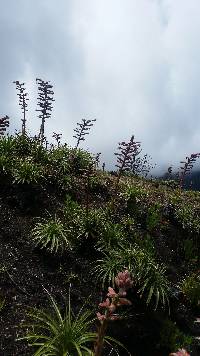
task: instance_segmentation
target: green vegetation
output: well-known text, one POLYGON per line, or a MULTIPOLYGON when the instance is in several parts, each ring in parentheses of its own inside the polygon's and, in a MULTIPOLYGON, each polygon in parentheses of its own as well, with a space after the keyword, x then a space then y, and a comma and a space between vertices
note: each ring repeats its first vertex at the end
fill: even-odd
POLYGON ((96 338, 96 334, 92 332, 88 331, 93 321, 91 311, 84 311, 80 310, 76 317, 71 308, 70 297, 65 311, 63 317, 58 306, 52 297, 50 296, 52 310, 51 312, 35 309, 29 312, 29 316, 32 322, 28 327, 32 329, 23 339, 28 340, 31 346, 37 348, 33 355, 36 356, 56 355, 61 356, 65 355, 68 356, 75 355, 80 356, 93 355, 93 352, 88 347, 88 345, 92 345, 96 338))
MULTIPOLYGON (((1 272, 0 331, 2 354, 30 354, 32 349, 34 355, 92 355, 96 356, 111 355, 115 352, 121 355, 120 345, 124 344, 123 354, 155 356, 156 352, 165 356, 179 348, 190 350, 198 348, 196 338, 198 325, 194 323, 199 309, 200 293, 199 264, 200 260, 200 193, 183 190, 185 176, 197 156, 191 156, 177 182, 170 180, 148 179, 147 168, 151 166, 145 154, 145 160, 140 157, 141 145, 132 135, 129 141, 119 143, 116 166, 117 172, 108 172, 100 168, 100 153, 94 155, 82 149, 81 145, 96 120, 83 119, 74 131, 75 142, 73 147, 61 142, 61 134, 53 133, 54 144, 47 142, 45 134, 52 107, 53 97, 52 85, 41 80, 37 80, 41 100, 39 106, 40 130, 34 138, 27 133, 27 107, 24 88, 21 93, 22 130, 14 135, 5 134, 10 122, 7 116, 0 120, 0 256, 4 268, 1 272), (66 309, 64 306, 69 287, 72 292, 66 309), (22 326, 28 322, 26 336, 22 326), (51 295, 49 304, 46 297, 47 291, 51 295), (49 98, 44 96, 45 91, 49 91, 49 98), (32 310, 27 317, 27 307, 32 310), (85 303, 90 294, 90 302, 85 303)), ((16 82, 17 90, 22 89, 21 84, 16 82)))

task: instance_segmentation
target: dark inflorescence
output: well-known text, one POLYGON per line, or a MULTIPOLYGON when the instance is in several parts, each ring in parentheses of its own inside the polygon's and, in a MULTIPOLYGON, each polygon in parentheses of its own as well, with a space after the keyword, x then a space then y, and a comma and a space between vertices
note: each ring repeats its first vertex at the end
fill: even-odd
POLYGON ((96 120, 97 119, 90 120, 82 119, 82 121, 81 123, 77 123, 77 128, 74 129, 75 133, 75 135, 73 137, 77 139, 76 147, 75 148, 77 149, 80 143, 80 142, 85 140, 85 135, 89 134, 89 131, 93 124, 96 120))
POLYGON ((187 160, 179 162, 183 165, 180 168, 181 170, 179 174, 179 183, 181 189, 183 186, 185 176, 190 173, 192 169, 194 164, 199 157, 200 159, 200 153, 194 153, 189 156, 191 157, 186 157, 186 159, 187 160))
POLYGON ((29 100, 27 96, 29 95, 24 91, 26 91, 25 84, 26 83, 21 83, 18 81, 16 81, 12 82, 16 84, 16 89, 18 92, 19 102, 19 106, 20 106, 22 111, 23 117, 21 121, 22 121, 22 134, 25 134, 26 132, 26 112, 28 111, 27 106, 28 106, 27 101, 29 100))
POLYGON ((132 167, 135 160, 135 158, 139 153, 139 151, 141 143, 139 142, 134 141, 134 135, 133 135, 128 143, 124 142, 119 143, 118 150, 120 151, 114 154, 117 156, 117 164, 115 165, 120 171, 121 172, 128 171, 132 170, 132 167))
POLYGON ((44 127, 46 119, 47 119, 51 116, 52 106, 52 102, 56 100, 53 99, 54 91, 52 90, 53 86, 48 82, 50 81, 43 81, 42 79, 36 78, 36 82, 38 85, 38 103, 39 109, 35 110, 41 113, 37 116, 41 119, 41 123, 39 137, 42 143, 44 139, 44 127))

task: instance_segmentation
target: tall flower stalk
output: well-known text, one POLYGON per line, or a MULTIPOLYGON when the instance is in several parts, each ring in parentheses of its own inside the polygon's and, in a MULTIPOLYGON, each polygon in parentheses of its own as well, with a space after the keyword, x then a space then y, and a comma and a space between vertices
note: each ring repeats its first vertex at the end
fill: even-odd
POLYGON ((77 123, 77 128, 74 129, 75 135, 73 137, 77 139, 77 143, 76 144, 75 149, 77 149, 80 143, 80 142, 85 140, 85 135, 88 135, 91 127, 93 126, 93 124, 96 120, 97 119, 90 120, 82 119, 82 121, 81 123, 77 123))
POLYGON ((131 305, 131 302, 126 298, 127 290, 131 288, 133 284, 129 271, 125 270, 124 272, 120 272, 115 279, 115 283, 119 290, 116 292, 113 288, 109 287, 108 290, 107 297, 105 301, 99 304, 99 308, 104 310, 102 313, 98 312, 97 317, 100 323, 97 333, 97 339, 94 346, 94 356, 101 356, 103 351, 104 343, 105 336, 108 325, 110 321, 119 319, 119 317, 116 313, 117 308, 123 305, 131 305))
POLYGON ((21 108, 23 116, 21 122, 22 120, 22 134, 25 135, 26 133, 26 112, 28 111, 27 106, 28 106, 27 102, 29 99, 27 97, 28 94, 24 91, 26 90, 24 86, 25 86, 25 83, 21 83, 18 81, 16 81, 12 82, 16 84, 16 90, 18 91, 19 101, 19 105, 21 108))
POLYGON ((185 176, 190 173, 192 169, 194 164, 199 157, 200 159, 200 153, 194 153, 189 156, 191 157, 186 157, 186 159, 187 160, 179 162, 183 165, 180 168, 181 170, 179 174, 179 186, 181 190, 183 187, 185 176))
POLYGON ((40 128, 39 137, 41 144, 44 140, 44 128, 46 119, 47 119, 51 116, 52 106, 52 102, 55 101, 53 98, 54 93, 52 89, 54 85, 49 84, 49 81, 44 81, 41 79, 37 78, 36 81, 38 85, 38 103, 39 109, 35 110, 41 113, 37 116, 41 119, 41 124, 40 128))
POLYGON ((115 185, 115 193, 116 195, 121 175, 126 171, 130 171, 132 168, 135 158, 138 154, 138 153, 140 146, 140 142, 138 142, 134 141, 134 135, 132 135, 130 140, 128 143, 124 142, 119 143, 118 150, 120 151, 115 153, 117 157, 117 164, 115 165, 118 169, 118 174, 117 179, 115 185))

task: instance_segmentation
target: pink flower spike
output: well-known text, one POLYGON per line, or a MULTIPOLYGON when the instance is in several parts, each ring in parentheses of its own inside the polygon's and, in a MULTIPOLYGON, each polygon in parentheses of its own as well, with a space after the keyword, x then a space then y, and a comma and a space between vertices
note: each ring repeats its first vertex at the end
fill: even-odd
POLYGON ((179 349, 177 352, 173 353, 172 353, 168 356, 190 356, 190 354, 184 349, 179 349))
POLYGON ((99 321, 102 321, 106 319, 106 316, 101 314, 98 312, 96 315, 99 321))
POLYGON ((114 290, 113 288, 109 287, 108 288, 108 292, 107 296, 111 298, 113 298, 117 296, 117 294, 114 290))
POLYGON ((115 281, 116 285, 120 288, 126 289, 126 290, 132 287, 133 284, 133 280, 132 282, 130 274, 128 270, 123 271, 125 272, 119 272, 117 276, 116 278, 115 276, 115 281))
POLYGON ((99 307, 103 307, 108 308, 110 305, 110 300, 107 298, 104 302, 100 303, 99 302, 99 307))

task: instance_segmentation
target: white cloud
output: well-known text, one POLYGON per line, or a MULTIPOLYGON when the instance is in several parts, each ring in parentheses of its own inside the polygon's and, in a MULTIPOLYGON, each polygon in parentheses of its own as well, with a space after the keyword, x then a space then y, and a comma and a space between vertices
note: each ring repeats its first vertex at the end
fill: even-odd
MULTIPOLYGON (((129 139, 131 134, 135 134, 137 140, 142 141, 144 152, 149 152, 158 166, 176 164, 188 154, 199 151, 200 121, 200 103, 199 99, 200 87, 200 53, 198 42, 200 31, 200 4, 198 0, 100 0, 60 0, 59 2, 43 0, 26 1, 20 0, 16 2, 0 0, 0 20, 1 52, 0 63, 1 85, 0 114, 9 114, 15 118, 20 117, 15 98, 15 91, 10 82, 16 79, 25 80, 30 91, 30 99, 33 95, 33 80, 37 77, 51 80, 55 85, 56 102, 53 117, 47 124, 48 135, 54 131, 62 132, 68 143, 73 144, 73 129, 77 121, 84 117, 98 119, 85 146, 95 151, 102 151, 105 161, 111 163, 114 159, 113 153, 116 149, 118 141, 129 139)), ((39 125, 33 109, 35 104, 33 99, 29 122, 29 126, 34 132, 39 125)))

